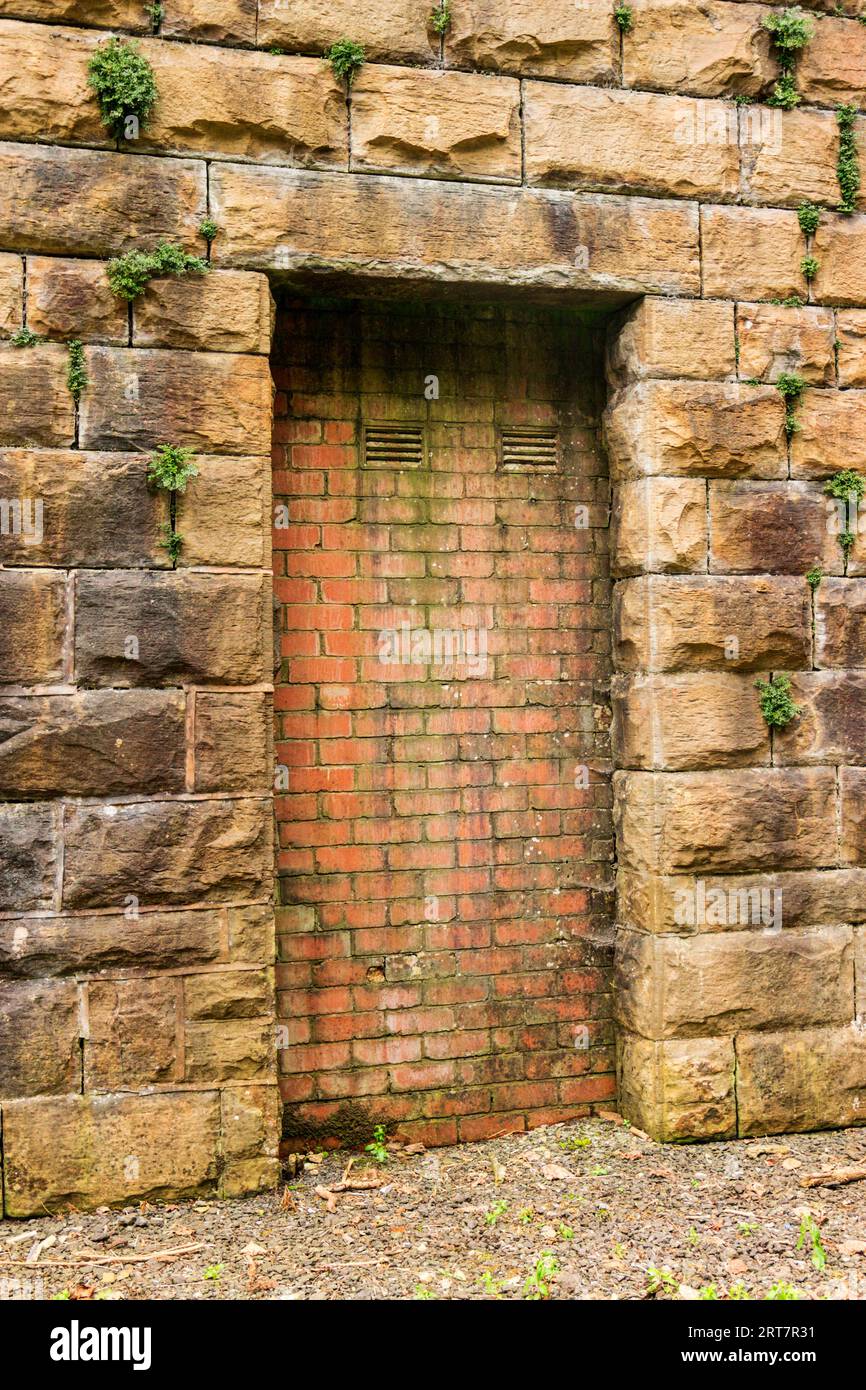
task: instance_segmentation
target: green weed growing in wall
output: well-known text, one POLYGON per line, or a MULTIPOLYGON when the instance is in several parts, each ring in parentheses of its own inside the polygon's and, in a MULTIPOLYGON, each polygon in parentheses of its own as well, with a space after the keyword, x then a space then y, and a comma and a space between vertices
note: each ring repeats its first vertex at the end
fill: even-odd
POLYGON ((156 452, 147 463, 147 482, 153 488, 167 492, 169 499, 169 520, 162 524, 160 544, 167 552, 173 566, 176 566, 182 548, 183 538, 176 528, 177 520, 177 495, 184 493, 190 479, 198 475, 199 470, 193 462, 194 449, 164 443, 158 447, 156 452))
POLYGON ((797 706, 791 695, 791 678, 784 674, 778 674, 768 681, 756 680, 756 687, 760 693, 760 705, 762 714, 768 726, 774 728, 783 728, 801 713, 801 707, 797 706))
POLYGON ((806 280, 811 283, 817 275, 819 268, 819 261, 813 256, 804 256, 801 261, 801 272, 806 280))
POLYGON ((817 590, 824 576, 823 569, 816 563, 805 575, 807 583, 813 592, 817 590))
POLYGON ((203 220, 199 227, 199 235, 210 244, 214 240, 217 235, 219 230, 218 226, 214 220, 208 217, 203 220))
POLYGON ((80 340, 75 339, 68 342, 67 381, 67 386, 76 404, 80 401, 81 396, 90 382, 87 373, 83 346, 80 340))
POLYGON ((354 77, 366 60, 364 47, 346 38, 342 38, 334 43, 324 54, 324 60, 329 63, 334 74, 338 81, 344 81, 347 87, 351 87, 354 77))
POLYGON ((845 214, 851 214, 856 210, 857 200, 861 181, 855 134, 855 123, 857 115, 857 108, 849 105, 839 105, 836 112, 839 129, 839 151, 837 165, 837 177, 841 194, 839 211, 845 214))
POLYGON ((450 5, 450 0, 441 0, 433 9, 429 18, 429 22, 434 31, 441 36, 445 35, 452 24, 452 15, 450 5))
POLYGON ((145 127, 157 99, 157 88, 153 69, 134 41, 126 41, 113 37, 93 52, 88 65, 88 84, 95 94, 100 106, 102 122, 117 138, 137 139, 139 128, 145 127))
POLYGON ((109 261, 107 267, 108 280, 113 293, 119 297, 131 301, 142 293, 150 279, 168 274, 179 275, 188 273, 205 274, 211 269, 204 259, 189 254, 181 248, 170 243, 161 243, 151 252, 133 250, 109 261))
POLYGON ((804 235, 809 236, 816 232, 820 222, 821 210, 815 205, 805 200, 800 206, 797 213, 799 225, 804 235))
POLYGON ((856 539, 856 531, 852 530, 849 523, 852 516, 856 517, 861 502, 866 492, 866 478, 851 469, 840 471, 825 483, 824 493, 845 504, 845 520, 839 534, 839 541, 846 563, 856 539))
POLYGON ((10 345, 17 348, 23 348, 35 346, 42 340, 28 328, 22 327, 13 334, 10 339, 10 345))
POLYGON ((806 386, 805 380, 797 374, 791 373, 781 373, 777 379, 776 386, 785 401, 785 424, 786 434, 789 439, 800 427, 797 421, 795 412, 806 386))
POLYGON ((614 9, 614 18, 622 34, 626 34, 631 33, 634 27, 634 14, 631 6, 624 4, 617 4, 614 9))
POLYGON ((790 110, 797 106, 801 99, 796 87, 794 72, 798 54, 810 41, 814 35, 814 20, 797 5, 764 17, 763 26, 770 34, 780 70, 780 76, 768 101, 768 105, 790 110))

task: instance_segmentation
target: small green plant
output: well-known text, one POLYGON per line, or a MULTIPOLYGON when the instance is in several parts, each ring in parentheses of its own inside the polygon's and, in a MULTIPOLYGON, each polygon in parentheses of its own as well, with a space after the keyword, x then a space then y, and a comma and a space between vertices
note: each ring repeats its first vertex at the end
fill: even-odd
POLYGON ((180 247, 170 243, 162 242, 152 251, 132 250, 108 261, 107 274, 111 290, 116 296, 131 302, 143 293, 149 281, 160 276, 171 275, 179 276, 187 273, 206 274, 211 270, 206 260, 189 254, 180 247))
POLYGON ((324 54, 324 60, 329 63, 334 74, 338 81, 344 81, 347 88, 351 87, 354 78, 366 60, 364 47, 346 38, 342 38, 334 43, 324 54))
POLYGON ((175 493, 185 493, 187 483, 191 478, 198 475, 198 469, 191 461, 194 455, 194 449, 167 444, 159 445, 156 453, 148 462, 147 480, 152 487, 175 493))
POLYGON ((574 1229, 565 1222, 560 1222, 557 1227, 557 1231, 561 1239, 568 1241, 574 1239, 575 1233, 574 1229))
POLYGON ((199 235, 210 244, 216 237, 219 230, 218 226, 214 220, 208 217, 203 220, 199 227, 199 235))
POLYGON ((559 1146, 563 1151, 570 1152, 576 1151, 590 1146, 592 1142, 591 1138, 586 1136, 573 1136, 559 1142, 559 1146))
POLYGON ((537 1301, 549 1298, 551 1283, 559 1272, 559 1262, 551 1252, 542 1252, 534 1268, 526 1278, 523 1288, 523 1297, 528 1300, 537 1301))
POLYGON ((507 1201, 500 1199, 495 1202, 491 1208, 485 1215, 485 1224, 491 1227, 495 1226, 502 1216, 507 1212, 509 1205, 507 1201))
POLYGON ((689 1228, 687 1239, 690 1246, 698 1246, 700 1243, 700 1238, 695 1227, 693 1226, 689 1228))
POLYGON ((846 563, 856 539, 856 530, 851 528, 850 522, 853 517, 856 525, 856 516, 866 490, 866 478, 852 470, 842 470, 825 483, 824 493, 845 504, 845 521, 839 535, 839 541, 846 563))
POLYGON ((162 527, 162 537, 160 544, 167 552, 173 567, 176 567, 183 545, 183 536, 175 530, 171 522, 163 522, 162 527))
POLYGON ((753 98, 744 94, 735 94, 730 98, 737 107, 745 107, 751 105, 753 101, 753 98))
POLYGON ((495 1278, 490 1270, 484 1270, 478 1281, 486 1294, 497 1299, 501 1299, 501 1290, 504 1284, 495 1278))
POLYGON ((522 1208, 518 1213, 518 1221, 524 1225, 530 1224, 534 1218, 534 1209, 530 1207, 522 1208))
POLYGON ((377 1163, 383 1164, 388 1161, 388 1151, 386 1141, 386 1131, 384 1126, 380 1124, 374 1127, 372 1141, 365 1146, 365 1151, 373 1157, 377 1163))
POLYGON ((117 138, 137 138, 140 129, 146 126, 158 95, 153 69, 134 41, 126 41, 113 37, 93 53, 88 64, 88 84, 99 102, 102 122, 117 138))
POLYGON ((764 1296, 764 1301, 800 1301, 800 1295, 796 1289, 791 1285, 783 1281, 778 1281, 770 1287, 768 1291, 764 1296))
POLYGON ((780 70, 780 76, 768 101, 768 105, 790 110, 797 106, 801 99, 796 87, 794 72, 798 54, 810 41, 814 35, 814 20, 799 6, 793 6, 766 16, 763 21, 763 26, 770 34, 780 70))
POLYGON ((738 1233, 746 1237, 751 1236, 758 1228, 758 1223, 754 1222, 745 1221, 738 1223, 738 1233))
POLYGON ((157 32, 164 16, 165 11, 164 4, 157 1, 157 3, 148 3, 144 4, 144 10, 149 15, 152 24, 153 32, 157 32))
POLYGON ((416 1301, 429 1301, 436 1300, 438 1296, 430 1289, 421 1283, 416 1283, 413 1292, 413 1299, 416 1301))
POLYGON ((769 302, 775 306, 779 306, 797 308, 803 307, 803 299, 798 295, 792 295, 785 298, 772 298, 769 302))
POLYGON ((634 14, 631 6, 624 4, 617 4, 614 9, 614 18, 622 34, 627 34, 632 32, 634 27, 634 14))
POLYGON ((819 1272, 823 1271, 827 1264, 826 1254, 822 1245, 819 1227, 809 1213, 802 1215, 797 1246, 798 1251, 811 1244, 811 1257, 814 1268, 819 1272))
POLYGON ((837 164, 837 177, 841 194, 841 199, 838 210, 844 214, 850 214, 856 211, 857 201, 861 180, 855 133, 855 124, 858 112, 855 106, 841 104, 837 107, 836 114, 839 131, 839 150, 837 164))
POLYGON ((824 572, 820 566, 816 564, 807 572, 805 577, 808 584, 813 592, 817 590, 824 576, 824 572))
POLYGON ((819 269, 819 261, 813 256, 804 256, 801 261, 801 272, 808 283, 811 283, 815 278, 819 269))
POLYGON ((68 341, 67 385, 75 403, 79 402, 82 394, 89 384, 83 346, 79 339, 68 341))
POLYGON ((590 1175, 594 1177, 603 1177, 609 1175, 609 1169, 601 1165, 595 1165, 590 1171, 590 1175))
POLYGON ((702 1287, 698 1292, 698 1299, 701 1301, 718 1301, 719 1297, 716 1285, 710 1284, 702 1287))
POLYGON ((762 714, 768 726, 774 728, 783 728, 801 713, 801 708, 791 699, 791 679, 785 674, 774 675, 767 683, 758 679, 755 684, 760 693, 760 705, 762 714))
POLYGON ((206 1267, 203 1277, 204 1279, 218 1284, 224 1270, 224 1265, 219 1263, 206 1267))
POLYGON ((734 1301, 749 1301, 751 1297, 745 1285, 742 1281, 737 1281, 728 1289, 728 1299, 734 1301))
POLYGON ((10 345, 17 348, 23 348, 35 346, 41 341, 39 337, 33 333, 27 327, 22 327, 13 334, 10 339, 10 345))
POLYGON ((654 1296, 661 1293, 676 1295, 679 1290, 679 1280, 668 1270, 651 1266, 646 1270, 647 1280, 647 1293, 654 1296))
POLYGON ((810 202, 804 201, 800 206, 797 214, 800 227, 805 236, 814 235, 820 223, 821 209, 810 202))
POLYGON ((789 440, 800 427, 796 417, 796 410, 800 402, 806 386, 805 380, 795 373, 780 373, 775 386, 782 396, 785 403, 785 426, 786 434, 789 440))
POLYGON ((430 25, 438 35, 443 36, 451 26, 452 16, 450 5, 450 0, 439 0, 438 4, 434 6, 429 18, 430 25))
POLYGON ((65 1288, 51 1295, 51 1301, 65 1301, 70 1299, 70 1295, 69 1290, 65 1288))

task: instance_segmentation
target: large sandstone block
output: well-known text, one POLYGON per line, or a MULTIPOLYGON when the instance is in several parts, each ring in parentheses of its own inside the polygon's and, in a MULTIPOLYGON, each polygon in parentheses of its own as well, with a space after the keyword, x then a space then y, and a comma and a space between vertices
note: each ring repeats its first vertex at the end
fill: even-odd
POLYGON ((180 969, 216 962, 225 956, 226 910, 215 906, 196 911, 138 912, 134 900, 120 913, 74 914, 0 920, 0 971, 5 975, 39 979, 47 976, 97 972, 120 969, 180 969))
POLYGON ((836 865, 835 775, 833 769, 739 769, 681 773, 623 772, 614 773, 614 815, 619 835, 620 860, 626 868, 662 874, 806 868, 836 865))
POLYGON ((279 1179, 280 1165, 277 1156, 282 1108, 277 1085, 234 1086, 221 1091, 221 1142, 226 1165, 220 1179, 220 1195, 225 1197, 275 1186, 279 1179))
POLYGON ((799 308, 766 304, 740 304, 737 311, 737 332, 739 343, 738 373, 741 379, 775 382, 782 373, 797 374, 809 384, 821 386, 835 384, 835 328, 832 311, 807 305, 799 308))
POLYGON ((740 1134, 744 1136, 768 1133, 805 1131, 861 1124, 866 1114, 866 1054, 861 1027, 853 1023, 846 1027, 799 1029, 790 1032, 742 1034, 737 1038, 737 1096, 740 1134))
POLYGON ((838 364, 839 386, 844 387, 866 387, 866 310, 850 309, 837 311, 836 317, 838 348, 838 364))
POLYGON ((769 735, 756 699, 753 677, 721 672, 699 673, 683 675, 614 677, 612 687, 613 737, 617 767, 630 768, 680 770, 768 763, 770 759, 769 735))
POLYGON ((687 576, 671 577, 652 575, 624 580, 616 586, 614 609, 614 658, 619 670, 663 671, 708 668, 748 671, 797 669, 811 664, 811 612, 809 588, 801 579, 765 576, 736 578, 687 576))
POLYGON ((375 279, 395 277, 459 284, 498 284, 604 292, 695 294, 699 292, 697 208, 691 204, 652 199, 578 197, 570 193, 476 185, 470 190, 456 183, 365 175, 340 176, 286 169, 280 170, 219 163, 211 166, 211 213, 223 229, 212 251, 220 265, 298 272, 332 270, 375 279))
POLYGON ((161 22, 160 31, 162 35, 216 44, 256 44, 257 0, 173 0, 161 22))
POLYGON ((613 573, 621 576, 649 571, 673 572, 706 571, 707 561, 706 483, 701 479, 645 478, 621 482, 615 489, 611 525, 611 561, 613 573))
POLYGON ((91 31, 64 29, 0 20, 0 81, 4 96, 0 119, 0 139, 12 141, 39 141, 49 144, 82 143, 114 147, 113 137, 102 123, 98 103, 87 84, 87 64, 101 39, 91 31))
POLYGON ((840 103, 862 107, 866 102, 866 29, 862 26, 843 19, 825 17, 815 28, 815 35, 803 52, 797 66, 797 86, 807 102, 830 106, 840 103))
POLYGON ((742 193, 744 200, 753 203, 794 206, 805 200, 832 206, 839 198, 836 165, 838 153, 838 125, 834 114, 800 109, 786 112, 767 107, 756 107, 740 112, 742 159, 742 193))
POLYGON ((132 159, 126 154, 27 144, 0 144, 0 220, 4 248, 36 253, 109 257, 136 246, 153 246, 164 239, 183 243, 191 251, 196 245, 199 226, 206 213, 206 169, 203 161, 140 156, 132 159))
POLYGON ((615 319, 608 334, 607 353, 607 376, 612 386, 618 387, 644 377, 714 379, 730 378, 735 372, 734 304, 715 301, 665 299, 647 296, 631 309, 623 321, 615 319))
POLYGON ((269 587, 263 575, 111 571, 80 573, 76 580, 75 668, 79 682, 86 685, 126 686, 195 683, 252 684, 266 680, 270 639, 269 587))
POLYGON ((608 85, 616 80, 619 51, 618 38, 606 0, 586 0, 577 8, 571 0, 513 0, 505 7, 494 0, 467 0, 455 9, 444 45, 448 66, 494 69, 526 76, 539 76, 589 84, 608 85))
POLYGON ((274 1000, 273 970, 254 969, 250 970, 224 970, 192 974, 184 980, 185 1016, 187 1020, 215 1020, 261 1018, 273 1012, 274 1000))
POLYGON ((137 1197, 155 1199, 194 1195, 208 1190, 216 1179, 220 1110, 218 1093, 189 1091, 146 1095, 74 1096, 16 1101, 3 1105, 6 1216, 29 1216, 69 1206, 83 1208, 137 1197))
POLYGON ((4 337, 10 336, 22 326, 23 318, 23 261, 21 257, 13 254, 0 254, 0 334, 4 337))
MULTIPOLYGON (((0 684, 29 685, 57 683, 63 678, 66 619, 66 594, 65 575, 55 571, 0 569, 0 605, 4 618, 0 626, 0 684)), ((6 537, 0 536, 0 556, 4 556, 6 537)))
POLYGON ((180 792, 185 788, 185 698, 176 692, 146 691, 136 692, 94 691, 71 695, 0 697, 0 794, 25 797, 62 795, 95 796, 122 793, 180 792))
POLYGON ((792 697, 802 712, 790 724, 774 732, 774 761, 778 764, 866 764, 866 673, 828 671, 796 672, 792 679, 792 697))
POLYGON ((141 978, 91 981, 87 986, 87 1033, 84 1051, 84 1086, 86 1091, 119 1091, 181 1080, 180 1000, 179 983, 175 977, 141 978))
POLYGON ((815 594, 815 665, 820 668, 866 668, 866 579, 842 578, 829 578, 821 582, 815 594))
POLYGON ((65 340, 75 339, 125 345, 128 339, 128 322, 127 305, 111 293, 103 264, 97 261, 67 259, 56 257, 27 256, 27 303, 29 328, 39 336, 65 340))
POLYGON ((158 278, 150 282, 145 293, 133 305, 133 345, 137 347, 166 347, 210 351, 265 354, 270 351, 274 307, 266 277, 242 272, 214 271, 206 275, 158 278))
POLYGON ((841 767, 839 771, 839 783, 841 798, 841 857, 843 863, 860 867, 866 866, 866 767, 841 767))
POLYGON ((644 381, 625 388, 611 399, 604 414, 604 430, 612 474, 616 478, 656 474, 685 474, 714 477, 783 477, 787 474, 783 402, 775 388, 735 383, 697 383, 678 381, 644 381))
POLYGON ((813 240, 814 254, 819 263, 819 269, 813 285, 813 292, 824 304, 866 306, 866 217, 862 214, 847 215, 824 215, 813 240))
POLYGON ((265 1018, 234 1018, 203 1022, 188 1022, 185 1026, 185 1078, 188 1083, 235 1081, 267 1081, 276 1072, 275 1033, 271 1007, 268 1014, 265 1018))
POLYGON ((701 209, 703 292, 706 297, 744 300, 783 299, 796 295, 806 299, 807 287, 800 269, 803 252, 803 240, 795 212, 762 208, 729 207, 704 205, 701 209))
POLYGON ((276 958, 275 917, 273 901, 226 909, 228 933, 228 949, 231 960, 238 962, 271 964, 276 958))
POLYGON ((617 911, 620 924, 638 931, 682 934, 739 931, 744 927, 807 928, 847 924, 866 924, 866 869, 849 868, 728 875, 721 877, 667 876, 620 869, 617 878, 617 911))
POLYGON ((420 71, 384 66, 363 67, 353 84, 351 108, 352 132, 352 168, 458 178, 480 178, 519 183, 521 176, 520 84, 511 78, 449 72, 442 70, 420 71))
POLYGON ((256 791, 264 795, 273 789, 272 730, 272 698, 265 692, 242 693, 198 691, 195 696, 194 737, 195 763, 195 791, 200 792, 223 792, 256 791))
POLYGON ((252 799, 224 799, 211 801, 154 801, 114 806, 81 805, 68 810, 65 829, 64 908, 122 907, 128 895, 134 895, 143 906, 171 903, 187 904, 202 900, 212 903, 269 896, 273 886, 271 802, 252 799))
POLYGON ((0 15, 26 19, 124 30, 142 33, 151 31, 151 21, 138 0, 0 0, 0 15))
POLYGON ((59 861, 59 811, 47 804, 1 804, 0 809, 0 911, 9 912, 49 911, 55 904, 56 884, 59 861))
POLYGON ((22 526, 17 534, 0 535, 0 555, 7 564, 65 566, 169 567, 170 562, 161 542, 161 525, 169 518, 166 496, 148 488, 146 455, 92 453, 81 450, 44 450, 0 449, 0 496, 18 500, 22 507, 22 526), (31 523, 25 531, 23 522, 26 517, 31 523))
POLYGON ((85 348, 90 387, 82 398, 80 416, 81 447, 113 449, 150 448, 165 440, 202 450, 230 454, 267 454, 270 450, 272 386, 268 361, 262 356, 141 349, 85 348))
POLYGON ((725 97, 735 93, 757 97, 778 71, 770 51, 770 36, 761 24, 766 11, 761 5, 720 3, 716 0, 696 5, 685 0, 645 0, 638 12, 639 33, 623 44, 623 77, 626 86, 674 91, 709 97, 725 97))
POLYGON ((664 937, 623 930, 617 932, 615 969, 617 1013, 620 1026, 651 1039, 718 1036, 746 1031, 774 1030, 847 1023, 854 1014, 854 964, 852 931, 849 926, 831 926, 803 931, 737 931, 681 937, 664 937))
POLYGON ((10 981, 2 980, 3 1008, 0 1012, 0 1099, 4 1101, 30 1096, 79 1092, 81 1087, 81 1064, 79 1042, 79 1006, 78 989, 74 981, 10 981))
POLYGON ((178 564, 182 567, 199 565, 240 566, 255 568, 270 565, 269 509, 271 493, 270 461, 268 457, 222 457, 201 455, 197 460, 199 475, 190 481, 181 505, 178 524, 183 536, 183 546, 178 564))
POLYGON ((825 478, 845 469, 866 470, 866 391, 828 391, 810 390, 804 394, 801 407, 796 412, 799 428, 793 436, 791 446, 791 471, 794 478, 825 478))
POLYGON ((682 97, 545 83, 524 83, 525 162, 527 182, 556 184, 584 190, 631 192, 686 198, 712 198, 724 202, 736 196, 739 182, 739 151, 736 144, 699 141, 694 131, 706 105, 682 97))
POLYGON ((734 1082, 736 1063, 733 1040, 728 1038, 651 1041, 630 1033, 623 1033, 618 1044, 618 1070, 620 1109, 625 1118, 657 1140, 714 1139, 734 1137, 737 1128, 734 1082))
POLYGON ((804 575, 817 562, 827 574, 841 573, 843 556, 837 538, 829 533, 827 499, 817 485, 803 482, 761 482, 740 480, 732 482, 712 482, 709 489, 710 571, 718 573, 740 573, 759 572, 804 575))
MULTIPOLYGON (((432 62, 439 49, 439 39, 426 27, 429 10, 411 0, 383 0, 360 11, 352 0, 332 0, 325 6, 318 0, 294 0, 290 6, 279 0, 259 0, 258 44, 264 47, 279 46, 292 51, 323 51, 348 34, 364 47, 367 58, 372 61, 417 62, 432 62)), ((207 0, 196 0, 199 6, 207 0)))
POLYGON ((74 405, 66 384, 67 355, 59 346, 37 345, 29 347, 0 346, 0 443, 7 445, 68 446, 74 441, 74 405))

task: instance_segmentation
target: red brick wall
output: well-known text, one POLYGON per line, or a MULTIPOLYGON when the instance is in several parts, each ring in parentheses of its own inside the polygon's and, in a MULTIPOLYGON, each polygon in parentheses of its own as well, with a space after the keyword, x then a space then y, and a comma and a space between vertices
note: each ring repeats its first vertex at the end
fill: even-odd
POLYGON ((279 891, 277 988, 286 1148, 337 1138, 356 1143, 380 1122, 430 1142, 449 1142, 572 1116, 613 1095, 607 942, 612 846, 609 814, 607 477, 597 435, 601 349, 598 327, 574 316, 487 308, 289 302, 281 307, 272 362, 277 394, 274 440, 274 565, 282 662, 275 699, 279 891), (381 658, 380 633, 470 628, 488 659, 439 665, 381 658), (372 421, 423 422, 428 455, 417 470, 361 466, 362 427, 372 421), (557 427, 561 453, 558 471, 532 475, 504 471, 497 459, 501 427, 557 427))

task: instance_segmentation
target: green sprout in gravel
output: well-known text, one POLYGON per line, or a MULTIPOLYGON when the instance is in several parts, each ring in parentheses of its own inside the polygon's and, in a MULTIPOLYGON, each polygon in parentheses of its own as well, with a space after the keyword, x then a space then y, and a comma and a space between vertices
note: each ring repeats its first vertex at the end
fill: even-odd
POLYGON ((791 679, 785 674, 780 674, 771 677, 767 682, 758 679, 755 684, 760 693, 760 704, 761 712, 768 726, 772 728, 784 728, 802 712, 791 696, 791 679))
POLYGON ((384 1126, 380 1124, 374 1127, 372 1141, 365 1146, 365 1151, 373 1157, 377 1163, 383 1164, 388 1161, 388 1152, 386 1140, 386 1131, 384 1126))
POLYGON ((485 1224, 492 1227, 496 1225, 503 1215, 508 1211, 509 1205, 507 1201, 500 1199, 494 1203, 490 1210, 485 1215, 485 1224))
POLYGON ((842 213, 848 215, 856 211, 861 180, 855 130, 855 124, 858 114, 857 107, 843 104, 837 107, 836 114, 839 131, 839 150, 837 164, 837 177, 841 194, 841 199, 838 210, 842 213))
POLYGON ((224 1270, 224 1266, 221 1262, 207 1267, 204 1272, 203 1278, 208 1281, 218 1284, 224 1270))
POLYGON ((13 334, 10 339, 10 345, 17 348, 23 348, 35 346, 41 341, 39 337, 26 327, 22 327, 13 334))
POLYGON ((806 236, 814 235, 818 228, 820 221, 821 209, 810 202, 804 201, 798 209, 798 221, 801 229, 806 236))
POLYGON ((446 34, 452 23, 452 15, 449 0, 441 0, 433 9, 429 18, 430 25, 437 34, 441 36, 446 34))
POLYGON ((801 1296, 797 1290, 791 1285, 783 1281, 778 1281, 770 1287, 768 1291, 764 1296, 764 1301, 799 1301, 801 1296))
POLYGON ((633 9, 628 4, 617 4, 614 9, 614 18, 622 34, 627 34, 631 33, 634 27, 634 16, 633 9))
POLYGON ((774 12, 764 18, 763 26, 770 34, 780 70, 780 76, 768 101, 768 105, 787 110, 791 110, 799 104, 801 99, 796 87, 794 72, 798 54, 810 41, 814 35, 814 20, 797 5, 778 12, 774 12))
POLYGON ((650 1265, 646 1271, 647 1281, 647 1294, 654 1296, 660 1293, 667 1294, 672 1296, 678 1294, 679 1288, 679 1281, 668 1269, 660 1269, 650 1265))
POLYGON ((207 274, 210 268, 206 260, 189 254, 180 247, 171 243, 162 242, 152 251, 132 250, 108 261, 107 272, 110 288, 116 296, 131 302, 141 295, 151 279, 169 275, 179 276, 190 273, 207 274))
POLYGON ((534 1268, 526 1278, 523 1288, 523 1297, 528 1300, 535 1301, 545 1300, 549 1298, 551 1290, 551 1283, 559 1272, 560 1264, 552 1252, 542 1252, 534 1268))
POLYGON ((93 53, 88 64, 88 84, 99 102, 102 122, 117 138, 136 138, 140 129, 146 126, 158 95, 153 69, 134 41, 126 41, 113 37, 93 53))
POLYGON ((800 1250, 809 1245, 811 1246, 811 1258, 813 1266, 818 1272, 822 1272, 826 1266, 827 1261, 821 1240, 819 1227, 810 1214, 806 1213, 801 1218, 800 1230, 796 1248, 800 1250))
POLYGON ((342 38, 334 43, 324 54, 324 61, 330 64, 333 73, 337 80, 345 82, 347 89, 350 88, 357 73, 366 60, 364 47, 346 38, 342 38))
POLYGON ((76 404, 80 401, 81 396, 89 383, 86 367, 83 345, 80 340, 75 339, 68 341, 67 386, 76 404))

